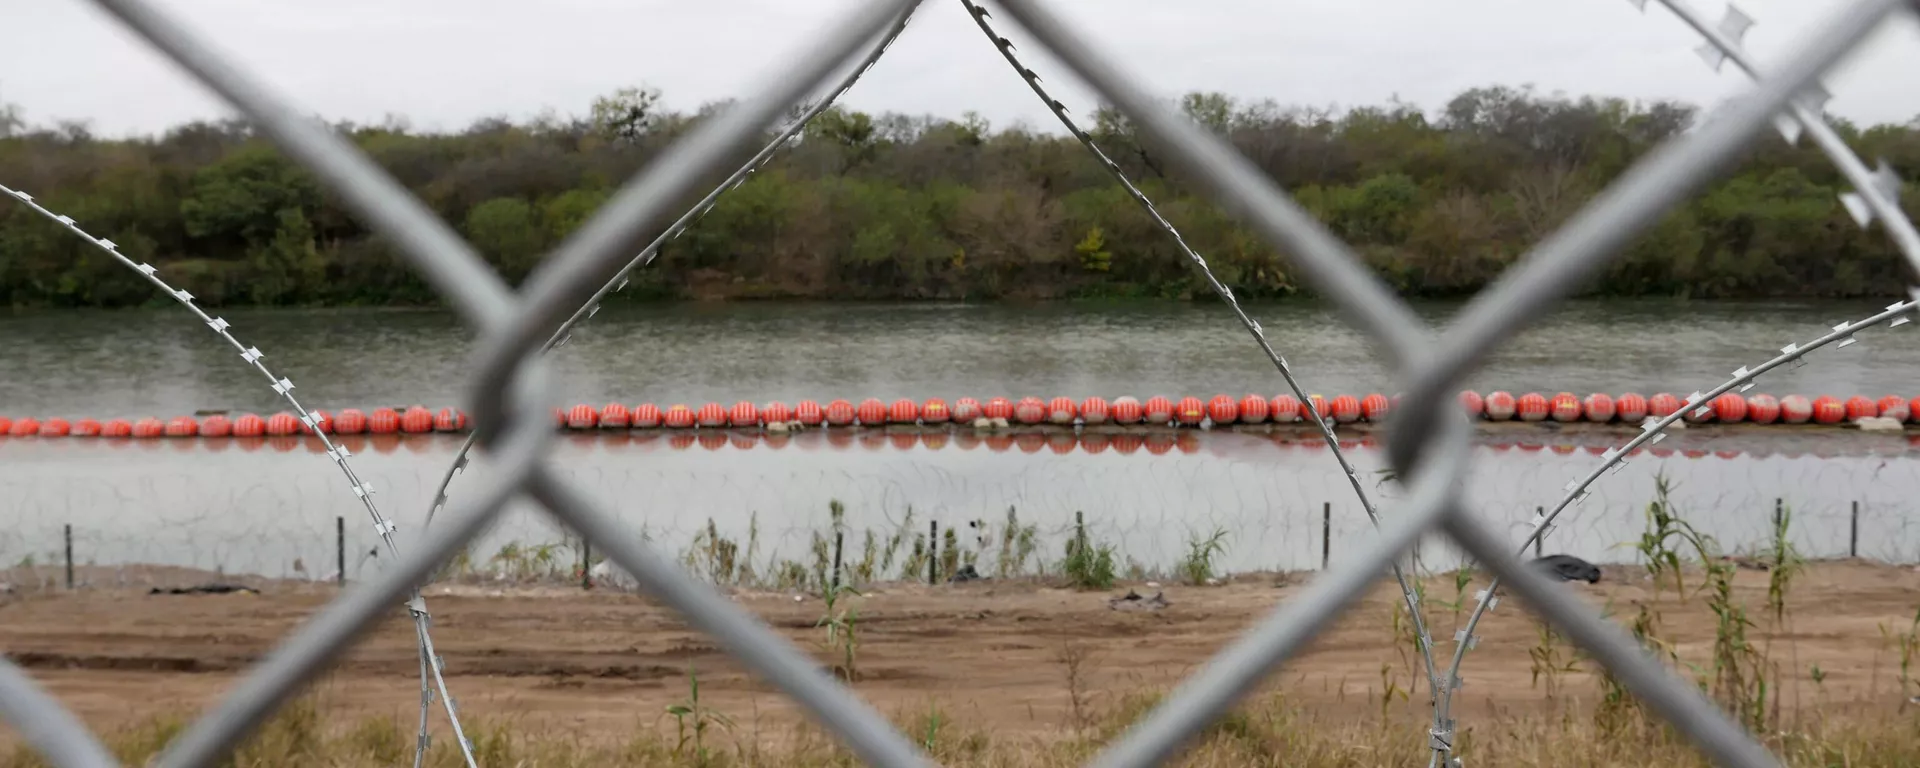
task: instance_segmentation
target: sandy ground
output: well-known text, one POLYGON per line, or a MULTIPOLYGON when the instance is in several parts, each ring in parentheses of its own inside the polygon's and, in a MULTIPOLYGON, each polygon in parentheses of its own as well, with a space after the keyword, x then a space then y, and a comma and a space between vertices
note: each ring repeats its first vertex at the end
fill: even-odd
MULTIPOLYGON (((1311 575, 1266 574, 1212 587, 1125 585, 1108 592, 1080 592, 1027 583, 877 586, 859 600, 858 692, 884 712, 901 715, 925 710, 931 697, 953 717, 1013 731, 1057 730, 1070 722, 1074 690, 1089 707, 1120 693, 1173 684, 1284 600, 1299 593, 1311 575), (1157 611, 1112 611, 1107 599, 1130 588, 1164 592, 1169 605, 1157 611)), ((686 697, 688 668, 697 669, 703 700, 742 723, 777 725, 796 716, 790 705, 673 613, 634 594, 573 588, 435 585, 427 594, 449 682, 465 715, 613 734, 661 721, 662 707, 686 697)), ((258 595, 151 595, 135 589, 0 595, 0 649, 95 727, 105 729, 207 705, 333 595, 331 587, 260 582, 258 595)), ((1785 675, 1787 703, 1896 705, 1899 659, 1881 629, 1906 630, 1920 604, 1920 572, 1904 567, 1835 562, 1811 564, 1794 585, 1787 629, 1776 633, 1762 616, 1768 574, 1742 569, 1738 585, 1785 675), (1825 673, 1817 686, 1808 675, 1815 664, 1825 673)), ((1269 679, 1296 701, 1317 708, 1377 712, 1385 664, 1395 686, 1408 687, 1415 670, 1394 643, 1391 608, 1397 596, 1386 582, 1269 679)), ((417 717, 419 688, 413 630, 398 610, 339 661, 319 684, 333 707, 359 715, 417 717)), ((1484 639, 1464 668, 1463 714, 1540 705, 1546 694, 1531 683, 1529 652, 1539 634, 1517 601, 1504 602, 1482 626, 1484 639)), ((821 601, 779 593, 735 592, 733 598, 824 662, 821 601)), ((1622 617, 1651 593, 1639 569, 1609 567, 1601 584, 1564 586, 1596 606, 1610 600, 1622 617)), ((1704 605, 1654 602, 1682 654, 1697 657, 1711 641, 1713 618, 1704 605)), ((1456 614, 1437 604, 1429 610, 1442 649, 1450 653, 1456 614)), ((1438 577, 1429 584, 1430 601, 1453 598, 1453 580, 1438 577)), ((1595 687, 1582 675, 1567 679, 1567 690, 1588 697, 1595 687)), ((1425 685, 1411 699, 1422 707, 1425 685)))

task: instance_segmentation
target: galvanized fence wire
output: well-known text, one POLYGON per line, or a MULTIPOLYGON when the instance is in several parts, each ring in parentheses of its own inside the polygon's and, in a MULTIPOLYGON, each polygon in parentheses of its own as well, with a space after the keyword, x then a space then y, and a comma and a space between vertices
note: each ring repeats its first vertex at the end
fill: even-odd
MULTIPOLYGON (((223 318, 211 315, 194 302, 194 295, 182 289, 176 289, 159 276, 156 267, 129 259, 112 241, 93 236, 80 227, 71 217, 56 213, 38 203, 30 194, 0 184, 0 189, 34 211, 64 227, 122 265, 134 271, 200 319, 210 329, 237 350, 243 362, 267 378, 272 388, 299 415, 301 423, 325 445, 327 457, 338 467, 372 520, 376 533, 396 558, 400 551, 392 536, 398 527, 381 513, 373 500, 374 487, 361 479, 349 462, 351 451, 335 444, 319 426, 319 419, 301 404, 292 391, 296 385, 288 378, 275 375, 262 361, 266 355, 256 347, 244 344, 231 333, 231 324, 223 318)), ((471 748, 461 728, 454 700, 447 691, 440 657, 435 653, 429 631, 430 619, 424 600, 415 590, 406 605, 414 621, 421 659, 422 696, 415 765, 419 766, 429 741, 428 722, 434 688, 438 689, 452 727, 459 740, 461 752, 469 766, 474 765, 471 748)))
MULTIPOLYGON (((1916 273, 1920 275, 1920 234, 1896 202, 1903 182, 1883 160, 1875 171, 1868 168, 1823 117, 1823 108, 1830 95, 1816 83, 1788 102, 1786 112, 1773 117, 1775 127, 1787 142, 1796 143, 1804 130, 1855 189, 1840 196, 1840 203, 1863 229, 1878 218, 1916 273)), ((1533 522, 1533 530, 1518 547, 1523 553, 1565 508, 1584 495, 1586 488, 1611 468, 1617 470, 1635 447, 1664 438, 1667 426, 1732 388, 1751 389, 1754 377, 1801 358, 1809 352, 1845 338, 1840 347, 1853 345, 1855 331, 1883 321, 1894 327, 1908 323, 1920 290, 1914 292, 1915 299, 1890 305, 1882 312, 1858 322, 1837 324, 1832 331, 1803 347, 1788 343, 1780 355, 1751 370, 1744 367, 1733 372, 1730 379, 1706 393, 1693 392, 1680 410, 1645 425, 1642 435, 1603 456, 1603 462, 1585 477, 1568 482, 1566 496, 1533 522)), ((1751 80, 1766 81, 1743 45, 1745 34, 1756 22, 1731 2, 1716 26, 1684 0, 1657 0, 1706 40, 1695 50, 1716 74, 1728 60, 1733 61, 1751 80)), ((1474 645, 1474 631, 1485 612, 1494 606, 1498 577, 1476 596, 1476 604, 1465 627, 1456 633, 1455 653, 1447 672, 1448 679, 1457 681, 1462 659, 1474 645)), ((1439 710, 1450 710, 1450 692, 1437 702, 1439 710)), ((1644 14, 1648 0, 1629 0, 1644 14)))
MULTIPOLYGON (((691 226, 710 212, 723 194, 741 186, 817 117, 854 86, 862 76, 872 68, 905 30, 918 6, 914 5, 904 13, 860 64, 854 68, 823 97, 804 109, 762 149, 667 228, 611 278, 554 331, 542 349, 542 354, 566 345, 578 324, 596 315, 605 296, 625 288, 633 271, 649 264, 667 242, 678 239, 691 226)), ((469 435, 447 468, 423 524, 430 525, 433 518, 448 501, 446 491, 454 476, 467 466, 469 453, 477 436, 475 432, 469 435)))
MULTIPOLYGON (((1727 166, 1782 108, 1904 3, 1899 0, 1858 0, 1812 32, 1790 60, 1755 91, 1722 107, 1704 126, 1654 151, 1466 308, 1454 325, 1438 336, 1324 229, 1221 140, 1155 102, 1079 36, 1031 0, 1003 0, 1003 9, 1125 113, 1208 193, 1296 258, 1304 273, 1393 355, 1407 391, 1386 448, 1409 493, 1404 511, 1388 516, 1361 558, 1329 572, 1224 651, 1095 759, 1096 766, 1146 766, 1167 760, 1347 606, 1423 533, 1436 526, 1490 569, 1716 762, 1729 765, 1776 765, 1774 757, 1690 684, 1677 679, 1629 636, 1506 553, 1507 543, 1460 507, 1470 428, 1448 391, 1497 344, 1537 317, 1673 205, 1727 166)), ((928 765, 926 756, 882 717, 765 626, 634 539, 592 500, 556 480, 545 454, 553 435, 547 366, 538 353, 542 339, 621 267, 618 245, 644 229, 731 159, 745 154, 759 131, 918 0, 870 2, 823 35, 750 97, 706 124, 635 178, 513 292, 446 225, 343 139, 294 111, 192 34, 139 0, 94 1, 257 121, 271 138, 312 169, 407 257, 482 336, 471 411, 492 465, 477 502, 431 532, 399 564, 330 604, 242 681, 237 691, 186 730, 159 759, 162 765, 203 765, 223 755, 451 553, 498 515, 510 497, 529 495, 628 569, 651 595, 688 617, 749 668, 782 688, 869 764, 928 765)), ((96 739, 70 721, 25 715, 72 765, 103 764, 96 739)), ((1435 742, 1451 742, 1451 727, 1430 734, 1435 742)))
MULTIPOLYGON (((1330 452, 1348 478, 1354 494, 1371 522, 1379 525, 1379 515, 1353 467, 1341 449, 1331 416, 1321 413, 1315 402, 1297 381, 1288 362, 1267 339, 1261 325, 1243 309, 1231 289, 1218 279, 1203 256, 1195 251, 1176 228, 1122 170, 1070 116, 1062 102, 1052 97, 1041 84, 1039 75, 1016 57, 1013 43, 995 31, 989 22, 990 12, 972 0, 961 0, 979 29, 995 46, 1006 61, 1074 137, 1095 157, 1122 188, 1173 241, 1198 270, 1213 291, 1237 318, 1279 373, 1296 398, 1302 403, 1309 420, 1316 425, 1330 452)), ((1390 567, 1406 604, 1431 691, 1438 690, 1439 682, 1432 649, 1432 638, 1426 627, 1418 593, 1396 560, 1390 567)))

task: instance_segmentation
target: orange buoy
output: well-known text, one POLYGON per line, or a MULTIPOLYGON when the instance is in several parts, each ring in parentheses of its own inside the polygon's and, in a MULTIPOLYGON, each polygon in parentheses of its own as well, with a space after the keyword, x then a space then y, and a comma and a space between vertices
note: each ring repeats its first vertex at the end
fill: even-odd
MULTIPOLYGON (((271 436, 285 436, 297 434, 301 431, 302 423, 290 413, 283 411, 275 414, 266 420, 266 433, 271 436)), ((377 423, 378 412, 376 412, 375 422, 377 423)))
POLYGON ((1328 401, 1320 394, 1309 394, 1306 405, 1310 406, 1310 410, 1303 410, 1302 419, 1310 420, 1316 416, 1321 419, 1331 418, 1328 401))
POLYGON ((922 420, 930 424, 939 424, 948 422, 952 416, 950 409, 944 400, 939 398, 928 398, 920 407, 920 415, 922 420))
POLYGON ((107 437, 125 438, 132 436, 132 423, 125 419, 111 419, 102 424, 101 431, 102 436, 107 437))
POLYGON ((92 437, 101 435, 102 430, 102 424, 93 418, 82 418, 77 420, 73 423, 72 432, 74 436, 92 437))
POLYGON ((580 430, 593 428, 597 426, 598 412, 594 407, 584 404, 577 404, 566 410, 564 426, 569 429, 580 430))
POLYGON ((54 417, 48 419, 41 424, 37 434, 44 437, 64 437, 69 435, 73 429, 70 422, 64 418, 54 417))
POLYGON ((1616 413, 1621 422, 1636 424, 1642 422, 1647 416, 1649 412, 1649 406, 1646 398, 1636 393, 1624 393, 1614 403, 1616 413))
POLYGON ((1905 400, 1901 398, 1894 398, 1900 402, 1883 406, 1879 410, 1879 415, 1883 418, 1890 418, 1902 423, 1909 421, 1911 415, 1905 400))
POLYGON ((1775 422, 1780 417, 1781 411, 1779 402, 1769 395, 1763 394, 1758 394, 1747 398, 1747 417, 1749 421, 1760 424, 1769 424, 1775 422))
POLYGON ((1276 396, 1270 401, 1269 418, 1273 423, 1292 423, 1301 421, 1303 408, 1301 401, 1290 395, 1282 394, 1276 396))
POLYGON ((204 437, 222 438, 231 436, 233 431, 232 423, 226 416, 219 414, 209 415, 200 425, 199 432, 204 437))
POLYGON ((1506 421, 1512 419, 1517 411, 1517 401, 1515 397, 1506 391, 1494 391, 1486 395, 1484 401, 1484 412, 1488 420, 1495 421, 1506 421))
POLYGON ((231 428, 231 434, 236 437, 260 437, 264 435, 266 430, 266 421, 256 414, 244 413, 234 419, 231 428))
POLYGON ((1078 406, 1079 413, 1083 423, 1092 425, 1107 423, 1110 419, 1110 405, 1105 399, 1098 396, 1091 396, 1084 399, 1078 406))
MULTIPOLYGON (((341 410, 334 420, 334 431, 338 434, 347 435, 364 433, 368 427, 368 418, 361 410, 352 408, 341 410)), ((236 435, 244 436, 237 431, 239 423, 236 419, 236 435)))
POLYGON ((1174 405, 1171 400, 1163 396, 1152 396, 1143 405, 1143 421, 1148 424, 1163 425, 1170 423, 1174 417, 1174 405))
POLYGON ((1248 394, 1237 402, 1237 413, 1239 421, 1246 424, 1255 424, 1267 422, 1270 412, 1269 402, 1265 396, 1254 394, 1248 394))
POLYGON ((1596 423, 1608 423, 1614 418, 1616 411, 1615 403, 1611 397, 1602 393, 1591 393, 1582 404, 1585 417, 1588 421, 1596 423))
POLYGON ((461 411, 451 407, 446 407, 441 409, 436 413, 434 421, 434 430, 438 432, 458 432, 464 430, 467 424, 467 416, 461 411))
POLYGON ((1139 423, 1143 417, 1144 413, 1142 406, 1137 399, 1131 396, 1121 396, 1112 401, 1111 418, 1114 423, 1122 425, 1130 425, 1139 423))
POLYGON ((12 419, 8 417, 0 416, 0 435, 6 435, 11 433, 12 419))
MULTIPOLYGON (((373 434, 383 435, 397 433, 399 426, 399 415, 391 408, 381 407, 373 410, 368 417, 368 431, 373 434)), ((273 434, 269 423, 269 433, 273 434)))
POLYGON ((13 422, 8 432, 9 436, 22 437, 37 435, 40 425, 39 420, 31 417, 24 417, 13 422))
POLYGON ((1037 424, 1046 418, 1046 406, 1036 397, 1023 397, 1013 405, 1014 420, 1024 424, 1037 424))
POLYGON ((727 418, 726 409, 717 402, 707 402, 695 411, 695 423, 701 428, 713 428, 725 426, 727 418))
POLYGON ((1384 420, 1393 407, 1393 403, 1384 395, 1376 393, 1370 393, 1360 400, 1359 407, 1361 417, 1370 422, 1376 423, 1384 420))
POLYGON ((667 427, 680 429, 691 428, 695 423, 695 415, 693 410, 685 404, 676 403, 670 406, 663 414, 663 422, 667 427))
POLYGON ((919 405, 916 401, 906 398, 899 398, 887 407, 887 421, 897 424, 914 424, 919 422, 919 405))
POLYGON ((1846 419, 1847 411, 1846 406, 1839 400, 1831 396, 1820 396, 1814 400, 1812 404, 1814 422, 1821 424, 1836 424, 1846 419))
POLYGON ((983 406, 983 415, 990 419, 1013 419, 1013 403, 1005 397, 992 397, 983 406))
MULTIPOLYGON (((328 411, 322 410, 314 410, 309 413, 314 419, 316 428, 319 432, 330 434, 334 433, 334 420, 332 415, 328 411)), ((205 426, 203 422, 202 427, 202 434, 205 435, 205 426)))
POLYGON ((735 403, 728 411, 728 422, 730 426, 737 428, 753 427, 759 425, 760 414, 758 409, 752 402, 743 400, 735 403))
POLYGON ((1571 422, 1580 420, 1583 415, 1581 400, 1571 392, 1559 392, 1551 399, 1549 406, 1551 419, 1561 422, 1571 422))
POLYGON ((431 432, 434 424, 434 415, 422 406, 415 405, 409 407, 401 417, 401 430, 406 433, 417 434, 431 432))
POLYGON ((1795 394, 1782 397, 1779 401, 1782 422, 1790 424, 1804 424, 1813 418, 1813 408, 1811 402, 1804 396, 1795 394))
POLYGON ((1175 405, 1175 417, 1179 424, 1190 426, 1197 425, 1206 417, 1206 404, 1197 397, 1188 396, 1180 399, 1175 405))
POLYGON ((1363 414, 1359 399, 1349 395, 1338 395, 1328 403, 1327 408, 1333 418, 1340 423, 1351 423, 1359 420, 1363 414))
POLYGON ((622 429, 629 428, 631 424, 631 411, 624 403, 613 402, 602 406, 597 416, 596 422, 601 428, 612 429, 622 429))
POLYGON ((1687 423, 1704 423, 1711 420, 1714 414, 1711 401, 1703 401, 1691 407, 1687 406, 1686 401, 1682 401, 1682 408, 1686 410, 1681 416, 1687 423))
POLYGON ((144 439, 158 438, 164 435, 166 428, 166 424, 158 419, 151 417, 147 417, 138 420, 133 423, 130 436, 137 438, 144 439))
POLYGON ((1239 414, 1238 401, 1230 395, 1220 394, 1208 400, 1205 406, 1206 417, 1217 425, 1231 424, 1238 420, 1239 414))
POLYGON ((1648 414, 1657 419, 1663 419, 1679 411, 1682 405, 1680 399, 1670 393, 1660 392, 1648 398, 1648 414))
POLYGON ((198 435, 198 423, 190 416, 178 416, 169 420, 164 427, 164 435, 168 437, 192 437, 198 435))
POLYGON ((856 406, 855 415, 860 425, 877 425, 884 424, 887 419, 887 406, 881 401, 874 398, 865 398, 856 406))
POLYGON ((953 403, 952 416, 954 421, 965 424, 970 424, 975 420, 982 417, 984 412, 981 404, 972 397, 960 397, 953 403))
POLYGON ((1548 418, 1550 411, 1549 401, 1546 397, 1536 392, 1530 392, 1520 396, 1516 402, 1516 414, 1520 420, 1530 422, 1539 422, 1548 418))
POLYGON ((1459 403, 1470 418, 1475 419, 1485 417, 1485 398, 1478 392, 1471 390, 1464 390, 1459 393, 1458 398, 1459 403))
POLYGON ((635 404, 631 412, 630 419, 631 426, 638 428, 658 428, 664 423, 664 413, 657 405, 650 403, 635 404))
POLYGON ((1737 394, 1729 392, 1712 399, 1711 404, 1714 418, 1721 423, 1737 423, 1746 420, 1748 413, 1748 405, 1745 398, 1737 394))
POLYGON ((831 426, 846 426, 852 424, 855 417, 855 411, 852 403, 843 399, 834 399, 825 406, 825 422, 831 426))
POLYGON ((786 423, 794 420, 793 409, 783 402, 778 400, 769 402, 760 408, 760 414, 763 422, 768 424, 777 423, 786 423))
POLYGON ((1877 416, 1878 412, 1877 406, 1872 399, 1860 395, 1856 395, 1845 400, 1845 418, 1849 423, 1862 418, 1877 416))
POLYGON ((802 400, 795 406, 795 420, 799 421, 802 425, 811 427, 821 425, 825 419, 825 411, 817 402, 810 400, 802 400))
POLYGON ((1078 416, 1077 404, 1070 398, 1062 396, 1053 398, 1046 406, 1047 420, 1055 425, 1068 425, 1073 423, 1078 416))

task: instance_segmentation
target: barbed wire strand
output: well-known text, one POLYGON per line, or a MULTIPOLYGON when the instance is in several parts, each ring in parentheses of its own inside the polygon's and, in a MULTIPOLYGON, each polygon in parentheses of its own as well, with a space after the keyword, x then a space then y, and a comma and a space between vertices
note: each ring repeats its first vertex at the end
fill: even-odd
MULTIPOLYGON (((1196 267, 1214 292, 1227 306, 1276 368, 1287 385, 1301 403, 1351 484, 1353 491, 1369 520, 1378 527, 1379 516, 1357 473, 1341 448, 1330 417, 1323 414, 1298 382, 1284 356, 1279 353, 1265 336, 1262 326, 1243 309, 1231 289, 1218 279, 1204 258, 1190 246, 1179 231, 1121 169, 1067 113, 1065 106, 1046 91, 1037 74, 1018 60, 1012 43, 992 28, 987 10, 972 0, 961 0, 978 27, 1015 71, 1065 127, 1103 166, 1108 172, 1172 240, 1196 267)), ((1408 609, 1424 664, 1430 695, 1436 695, 1440 680, 1434 661, 1431 636, 1425 624, 1419 594, 1396 559, 1391 569, 1408 609)))
MULTIPOLYGON (((542 355, 567 344, 574 327, 597 314, 604 297, 625 288, 632 272, 651 263, 665 243, 676 239, 714 207, 723 194, 742 185, 817 117, 848 91, 873 67, 907 27, 918 8, 917 4, 904 13, 863 61, 822 98, 805 109, 756 154, 659 235, 599 290, 552 334, 542 349, 542 355)), ((478 431, 470 433, 457 450, 442 478, 430 504, 424 525, 430 525, 435 515, 448 502, 447 489, 454 477, 468 465, 468 456, 478 436, 478 431)))
MULTIPOLYGON (((326 454, 345 476, 352 490, 373 521, 376 533, 396 558, 400 552, 393 536, 398 527, 382 514, 373 500, 374 487, 360 478, 349 462, 351 452, 333 442, 321 427, 319 421, 291 392, 296 387, 288 378, 277 376, 261 361, 266 356, 258 348, 241 343, 231 332, 231 325, 223 318, 210 315, 195 302, 192 294, 183 289, 176 289, 159 276, 157 268, 124 255, 112 241, 96 237, 84 230, 70 217, 56 213, 40 204, 29 194, 0 184, 0 191, 10 195, 32 210, 58 224, 142 277, 196 316, 237 351, 246 364, 266 377, 275 393, 296 412, 309 433, 319 439, 326 449, 326 454)), ((466 762, 472 768, 475 764, 470 745, 464 734, 453 699, 447 691, 438 656, 434 652, 429 630, 430 618, 424 600, 416 589, 405 604, 414 621, 423 668, 421 728, 418 735, 415 767, 419 766, 429 739, 426 713, 432 705, 433 687, 437 687, 466 762), (431 661, 432 675, 423 674, 431 661)))

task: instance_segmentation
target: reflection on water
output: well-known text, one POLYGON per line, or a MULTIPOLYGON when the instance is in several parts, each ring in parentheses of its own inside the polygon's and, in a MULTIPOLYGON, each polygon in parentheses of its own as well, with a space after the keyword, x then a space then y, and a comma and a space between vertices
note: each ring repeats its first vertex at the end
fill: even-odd
MULTIPOLYGON (((562 435, 554 459, 561 472, 634 530, 677 554, 710 519, 724 535, 745 542, 750 526, 760 530, 755 564, 807 557, 811 535, 827 526, 829 500, 845 503, 851 549, 866 530, 889 536, 911 516, 916 533, 932 522, 965 532, 963 547, 985 549, 981 564, 992 565, 1008 510, 1040 531, 1044 557, 1054 561, 1076 511, 1129 560, 1150 568, 1171 566, 1184 553, 1187 538, 1222 527, 1231 534, 1224 569, 1318 568, 1322 537, 1330 534, 1337 563, 1369 529, 1345 478, 1319 441, 1306 435, 1209 432, 1113 435, 1054 433, 993 434, 825 430, 782 435, 712 432, 611 432, 562 435), (1330 532, 1321 529, 1325 505, 1330 506, 1330 532)), ((332 569, 336 515, 347 520, 350 575, 377 566, 363 555, 376 543, 372 523, 316 441, 294 437, 216 440, 0 439, 0 556, 8 564, 59 556, 62 525, 74 525, 76 560, 100 564, 159 563, 288 576, 298 558, 314 576, 332 569)), ((1821 437, 1677 435, 1600 479, 1548 537, 1548 548, 1601 561, 1626 561, 1631 552, 1617 546, 1638 536, 1657 471, 1669 476, 1680 512, 1731 547, 1756 548, 1767 536, 1776 502, 1793 511, 1793 539, 1810 556, 1845 556, 1855 536, 1862 556, 1899 561, 1920 560, 1920 534, 1909 530, 1905 511, 1920 482, 1912 440, 1859 434, 1821 437)), ((1482 434, 1467 488, 1471 508, 1519 539, 1535 509, 1558 501, 1567 482, 1592 470, 1619 435, 1553 435, 1517 440, 1482 434)), ((417 539, 430 496, 460 439, 422 435, 344 438, 383 512, 399 522, 402 548, 417 539)), ((504 543, 559 540, 561 532, 531 509, 516 505, 474 550, 481 559, 504 543)), ((1369 439, 1355 439, 1348 447, 1369 492, 1392 515, 1398 489, 1379 481, 1382 456, 1369 439)), ((1429 542, 1422 560, 1431 567, 1450 567, 1454 553, 1429 542)), ((462 476, 450 489, 456 511, 474 479, 462 476)), ((483 457, 466 474, 488 472, 483 457)))

